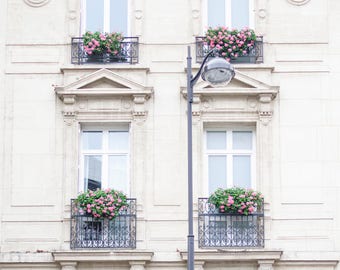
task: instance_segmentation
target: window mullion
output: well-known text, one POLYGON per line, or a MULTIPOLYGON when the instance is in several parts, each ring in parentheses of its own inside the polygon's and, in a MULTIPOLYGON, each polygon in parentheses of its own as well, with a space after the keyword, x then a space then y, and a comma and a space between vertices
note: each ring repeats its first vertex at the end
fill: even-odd
POLYGON ((226 26, 229 26, 227 27, 232 28, 232 20, 231 15, 232 17, 232 12, 231 8, 232 8, 231 4, 231 0, 225 0, 225 14, 226 26))
POLYGON ((111 5, 110 0, 104 0, 104 8, 103 21, 104 19, 103 24, 103 28, 104 32, 110 32, 110 3, 111 5))

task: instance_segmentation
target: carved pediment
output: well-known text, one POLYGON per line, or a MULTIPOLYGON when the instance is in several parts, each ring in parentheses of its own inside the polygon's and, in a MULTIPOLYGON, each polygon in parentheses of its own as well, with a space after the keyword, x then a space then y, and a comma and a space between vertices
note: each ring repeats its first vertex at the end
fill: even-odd
POLYGON ((65 86, 59 86, 55 88, 55 91, 58 96, 64 103, 64 115, 73 115, 79 112, 80 113, 88 112, 92 110, 103 114, 108 111, 117 112, 117 111, 126 113, 130 112, 131 115, 146 115, 145 103, 149 99, 153 92, 153 88, 145 86, 139 83, 130 80, 118 74, 106 69, 102 69, 85 76, 65 86))
MULTIPOLYGON (((202 114, 209 115, 220 116, 223 114, 233 113, 233 115, 243 115, 242 118, 245 114, 252 115, 257 114, 262 119, 270 119, 272 112, 272 101, 278 95, 279 87, 270 85, 238 71, 235 71, 235 76, 231 82, 227 85, 217 86, 212 85, 208 82, 201 80, 194 86, 193 93, 193 114, 198 116, 202 114)), ((187 90, 185 86, 181 88, 182 95, 186 98, 187 96, 187 90)))
POLYGON ((59 86, 54 89, 56 93, 62 100, 66 95, 83 96, 95 96, 99 97, 105 95, 127 95, 144 94, 149 97, 152 94, 153 90, 151 87, 147 87, 140 84, 136 82, 130 80, 107 69, 101 69, 78 80, 68 85, 64 86, 59 86))

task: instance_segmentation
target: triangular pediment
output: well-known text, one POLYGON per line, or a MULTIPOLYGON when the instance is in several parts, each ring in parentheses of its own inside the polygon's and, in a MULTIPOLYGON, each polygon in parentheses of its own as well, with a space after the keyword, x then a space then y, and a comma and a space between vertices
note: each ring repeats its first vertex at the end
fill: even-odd
MULTIPOLYGON (((226 85, 220 85, 216 86, 211 84, 208 82, 201 80, 195 84, 194 89, 194 94, 211 95, 258 95, 263 93, 266 94, 271 93, 274 99, 277 94, 279 89, 277 86, 273 86, 238 71, 235 71, 235 77, 226 85)), ((182 92, 186 97, 186 88, 182 86, 182 92)))
POLYGON ((153 91, 152 87, 148 87, 141 84, 133 81, 121 75, 111 71, 107 69, 101 69, 97 71, 87 75, 67 85, 63 86, 59 86, 55 88, 55 91, 61 98, 66 95, 83 96, 87 96, 116 95, 137 95, 139 94, 149 96, 153 91))
POLYGON ((79 88, 79 89, 94 88, 128 88, 128 87, 115 81, 110 80, 106 78, 102 78, 95 81, 85 85, 79 88))

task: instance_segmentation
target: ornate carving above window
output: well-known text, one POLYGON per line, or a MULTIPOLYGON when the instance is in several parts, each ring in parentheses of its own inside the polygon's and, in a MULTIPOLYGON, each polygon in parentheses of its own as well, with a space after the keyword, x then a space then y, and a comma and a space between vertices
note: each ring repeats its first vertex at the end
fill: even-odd
POLYGON ((137 118, 144 119, 147 114, 147 106, 146 102, 153 93, 153 88, 144 86, 138 83, 134 82, 106 69, 101 69, 82 78, 66 86, 56 86, 55 91, 58 96, 63 102, 63 113, 65 118, 70 117, 77 117, 77 119, 98 120, 129 120, 137 118))
POLYGON ((50 0, 24 0, 24 2, 28 5, 32 7, 39 7, 47 4, 50 0))
MULTIPOLYGON (((203 81, 197 84, 194 90, 193 105, 193 116, 199 116, 204 119, 218 120, 253 121, 259 120, 266 125, 271 119, 273 112, 272 104, 279 91, 278 87, 266 84, 237 71, 236 72, 236 76, 227 86, 219 87, 214 87, 208 83, 203 81)), ((186 98, 187 89, 184 86, 181 90, 183 96, 186 98)))
POLYGON ((294 5, 303 5, 309 2, 311 0, 287 0, 288 2, 294 5))

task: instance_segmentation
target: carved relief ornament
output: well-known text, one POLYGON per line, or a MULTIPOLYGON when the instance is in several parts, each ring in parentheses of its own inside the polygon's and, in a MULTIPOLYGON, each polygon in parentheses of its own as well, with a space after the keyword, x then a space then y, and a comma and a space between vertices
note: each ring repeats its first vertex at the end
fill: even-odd
POLYGON ((28 6, 35 7, 40 7, 45 5, 51 0, 24 0, 24 1, 28 6))

